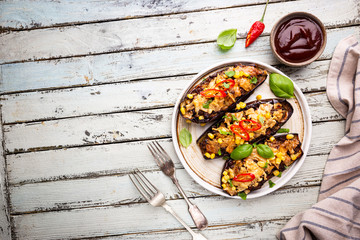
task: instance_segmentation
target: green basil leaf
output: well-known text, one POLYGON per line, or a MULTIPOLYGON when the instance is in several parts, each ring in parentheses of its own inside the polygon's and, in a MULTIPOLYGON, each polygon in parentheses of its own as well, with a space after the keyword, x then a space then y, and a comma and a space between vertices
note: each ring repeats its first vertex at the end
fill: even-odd
POLYGON ((270 180, 268 181, 269 183, 269 187, 271 188, 276 185, 275 183, 270 180))
POLYGON ((278 176, 276 177, 280 178, 282 176, 282 172, 279 172, 278 176))
POLYGON ((228 71, 224 73, 229 77, 233 77, 235 73, 235 71, 228 71))
POLYGON ((248 144, 244 144, 236 147, 231 153, 230 157, 235 160, 237 160, 242 159, 247 157, 252 153, 253 147, 252 145, 248 144))
POLYGON ((257 149, 258 154, 262 157, 265 158, 273 158, 274 156, 274 154, 270 147, 264 144, 258 144, 256 149, 257 149))
POLYGON ((282 128, 278 130, 277 133, 288 133, 291 131, 287 128, 282 128))
POLYGON ((208 100, 204 105, 203 103, 203 108, 208 109, 209 109, 209 107, 210 103, 214 100, 208 100))
POLYGON ((220 129, 219 132, 220 134, 227 135, 232 135, 232 132, 225 131, 220 129))
POLYGON ((236 115, 231 114, 232 118, 232 121, 240 121, 234 116, 236 115))
POLYGON ((221 154, 221 149, 219 149, 218 154, 220 157, 222 153, 221 154))
POLYGON ((287 98, 293 98, 294 96, 294 86, 292 81, 288 78, 279 74, 275 73, 271 73, 269 82, 271 91, 278 97, 287 98))
POLYGON ((256 84, 258 80, 256 79, 258 78, 254 77, 250 80, 250 83, 255 84, 256 84))
POLYGON ((232 188, 234 186, 231 179, 227 179, 229 180, 227 181, 230 185, 232 188))
POLYGON ((229 30, 225 30, 219 34, 217 39, 217 43, 220 47, 222 49, 226 50, 231 49, 234 45, 236 41, 236 39, 237 29, 227 29, 229 30))
POLYGON ((186 148, 191 144, 192 140, 192 136, 190 132, 185 128, 184 128, 180 131, 179 138, 181 145, 185 147, 186 148))
POLYGON ((264 124, 264 120, 265 120, 263 116, 261 116, 260 115, 259 120, 261 123, 262 124, 264 124))
POLYGON ((230 85, 227 83, 223 83, 223 87, 226 88, 230 88, 230 85))
POLYGON ((244 200, 246 200, 247 196, 248 195, 243 192, 239 192, 238 195, 239 196, 244 200))

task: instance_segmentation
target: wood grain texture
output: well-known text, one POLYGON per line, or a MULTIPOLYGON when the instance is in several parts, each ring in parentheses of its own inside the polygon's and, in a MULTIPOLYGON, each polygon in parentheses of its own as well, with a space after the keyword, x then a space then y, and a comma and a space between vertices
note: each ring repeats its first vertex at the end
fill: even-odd
MULTIPOLYGON (((121 20, 149 16, 167 14, 171 14, 222 8, 235 7, 265 3, 267 0, 243 0, 239 2, 235 2, 231 0, 224 0, 220 2, 216 0, 200 1, 176 0, 178 1, 159 1, 143 0, 139 1, 127 0, 120 1, 112 0, 108 1, 82 0, 75 1, 71 0, 51 1, 31 0, 21 0, 17 1, 5 0, 0 3, 0 26, 4 29, 32 29, 48 27, 52 26, 65 25, 82 24, 92 22, 121 20)), ((281 0, 271 1, 272 2, 278 2, 281 0)))
MULTIPOLYGON (((257 60, 272 65, 279 63, 272 54, 270 47, 268 43, 269 37, 261 37, 248 49, 244 49, 243 45, 240 40, 229 52, 221 52, 215 43, 211 43, 181 46, 117 53, 93 56, 47 61, 10 64, 0 65, 2 73, 0 87, 0 92, 9 92, 77 86, 84 86, 141 79, 146 79, 193 74, 198 72, 207 67, 216 63, 233 58, 245 58, 257 60), (166 64, 162 61, 158 59, 166 59, 166 64)), ((347 27, 328 30, 328 40, 327 45, 320 59, 330 59, 335 48, 338 42, 346 36, 353 34, 356 37, 360 38, 360 29, 357 27, 347 27)), ((314 63, 305 68, 290 70, 298 73, 301 80, 301 74, 305 74, 311 84, 306 86, 306 88, 317 88, 317 81, 313 81, 306 71, 315 68, 315 80, 319 72, 328 70, 322 66, 314 63)))
MULTIPOLYGON (((102 207, 91 209, 82 209, 42 213, 13 216, 16 237, 19 239, 45 239, 70 238, 90 237, 122 234, 129 233, 164 230, 183 229, 181 225, 162 208, 155 208, 148 204, 131 204, 112 207, 102 207)), ((271 194, 255 200, 244 201, 236 199, 227 199, 220 197, 195 198, 193 201, 204 213, 209 218, 209 225, 220 225, 261 221, 291 217, 298 212, 306 209, 316 202, 319 186, 311 187, 291 189, 283 189, 271 194), (236 209, 243 214, 233 214, 236 209), (290 203, 284 208, 284 202, 290 203)), ((187 206, 183 199, 168 201, 168 202, 185 222, 194 227, 190 216, 186 210, 187 206)), ((136 194, 136 189, 132 187, 132 191, 136 194)), ((206 235, 208 230, 204 230, 204 235, 206 235)))

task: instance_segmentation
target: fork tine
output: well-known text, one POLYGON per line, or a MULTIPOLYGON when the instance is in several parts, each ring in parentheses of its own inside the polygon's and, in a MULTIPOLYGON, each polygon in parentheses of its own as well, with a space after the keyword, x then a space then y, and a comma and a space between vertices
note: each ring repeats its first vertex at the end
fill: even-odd
POLYGON ((135 173, 138 175, 141 180, 146 186, 153 194, 154 195, 158 192, 160 191, 147 179, 139 169, 135 169, 135 173), (150 188, 152 187, 153 189, 150 188))
POLYGON ((157 146, 162 150, 162 154, 166 157, 171 160, 171 158, 170 157, 160 144, 156 141, 154 141, 157 146))
MULTIPOLYGON (((144 192, 146 193, 149 199, 153 197, 155 194, 152 189, 148 186, 141 176, 136 172, 136 169, 133 174, 134 178, 136 179, 138 183, 138 187, 141 187, 143 191, 144 192)), ((138 168, 137 171, 139 171, 138 168)))
POLYGON ((168 160, 167 158, 155 143, 154 141, 153 143, 154 149, 156 149, 156 152, 159 156, 160 157, 162 158, 163 162, 169 161, 168 160))
POLYGON ((155 150, 154 150, 152 145, 150 144, 147 145, 147 146, 154 158, 158 166, 161 167, 159 166, 163 164, 163 163, 160 158, 159 158, 157 154, 155 154, 155 150))
POLYGON ((134 175, 135 174, 129 174, 129 177, 132 182, 141 195, 148 201, 150 201, 150 198, 148 194, 147 195, 145 191, 143 191, 143 190, 140 186, 138 181, 134 175), (137 180, 132 179, 134 178, 137 180))

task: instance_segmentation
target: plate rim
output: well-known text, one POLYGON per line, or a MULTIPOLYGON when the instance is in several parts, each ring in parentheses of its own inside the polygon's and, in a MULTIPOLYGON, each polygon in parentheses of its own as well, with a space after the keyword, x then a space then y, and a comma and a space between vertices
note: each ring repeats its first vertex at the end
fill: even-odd
POLYGON ((181 163, 189 175, 199 184, 206 189, 218 195, 230 198, 241 199, 239 196, 230 196, 216 187, 211 185, 202 179, 195 173, 192 170, 184 158, 180 150, 177 132, 177 119, 179 112, 179 105, 184 95, 199 77, 217 69, 213 68, 221 68, 223 65, 239 63, 253 63, 263 67, 272 72, 277 73, 289 78, 293 82, 295 91, 293 91, 300 106, 303 117, 304 125, 304 136, 302 144, 303 156, 288 170, 291 170, 281 180, 280 184, 276 184, 273 188, 269 188, 261 192, 251 192, 246 199, 251 199, 260 197, 271 193, 283 186, 295 175, 303 164, 307 155, 310 146, 312 133, 312 126, 311 115, 308 103, 302 91, 292 79, 281 71, 274 67, 264 62, 246 58, 234 58, 216 63, 204 69, 194 76, 181 92, 175 104, 171 121, 171 127, 172 141, 177 155, 181 163))

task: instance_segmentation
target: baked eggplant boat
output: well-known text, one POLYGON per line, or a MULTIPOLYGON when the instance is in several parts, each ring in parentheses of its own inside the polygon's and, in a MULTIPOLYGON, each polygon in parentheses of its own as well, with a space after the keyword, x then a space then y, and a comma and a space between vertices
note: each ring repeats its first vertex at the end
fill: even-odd
POLYGON ((254 101, 249 103, 241 109, 231 112, 226 112, 222 119, 210 126, 199 138, 197 142, 205 159, 212 159, 219 156, 227 156, 239 145, 246 143, 255 143, 275 134, 286 122, 291 116, 293 112, 291 104, 284 99, 265 99, 267 100, 254 101))
POLYGON ((273 176, 281 176, 281 172, 283 171, 303 155, 301 147, 301 143, 297 134, 286 134, 272 137, 264 142, 273 152, 274 157, 267 159, 260 156, 257 148, 254 148, 249 156, 240 160, 234 160, 230 159, 225 162, 221 178, 221 186, 223 190, 232 196, 236 195, 247 194, 251 191, 261 188, 261 186, 273 176))
POLYGON ((203 79, 203 81, 188 92, 180 104, 179 108, 182 116, 189 121, 197 123, 206 123, 221 118, 225 112, 233 110, 238 102, 246 100, 253 92, 260 85, 266 80, 268 74, 267 71, 260 68, 255 65, 248 65, 236 64, 236 65, 223 68, 203 79))

